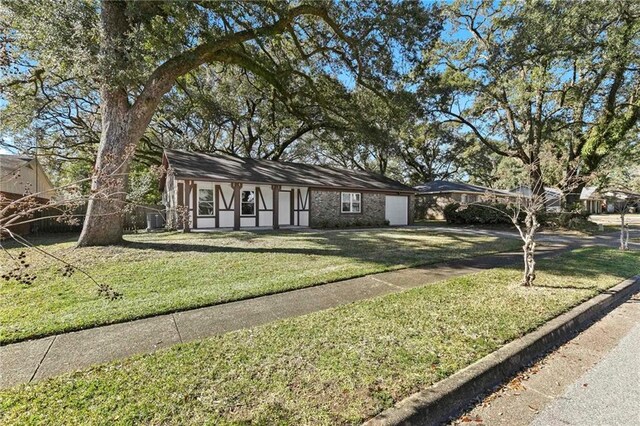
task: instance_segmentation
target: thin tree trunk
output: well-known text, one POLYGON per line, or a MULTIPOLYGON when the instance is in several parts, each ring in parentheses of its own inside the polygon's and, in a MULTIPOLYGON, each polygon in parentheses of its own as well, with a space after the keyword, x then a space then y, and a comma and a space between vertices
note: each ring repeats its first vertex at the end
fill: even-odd
POLYGON ((626 243, 625 242, 625 213, 621 212, 620 216, 621 220, 620 237, 620 250, 626 250, 628 247, 626 243))
POLYGON ((535 248, 536 250, 535 234, 539 225, 534 211, 529 211, 526 213, 525 224, 525 231, 523 235, 524 245, 523 244, 524 267, 522 286, 532 286, 536 276, 535 271, 535 248))

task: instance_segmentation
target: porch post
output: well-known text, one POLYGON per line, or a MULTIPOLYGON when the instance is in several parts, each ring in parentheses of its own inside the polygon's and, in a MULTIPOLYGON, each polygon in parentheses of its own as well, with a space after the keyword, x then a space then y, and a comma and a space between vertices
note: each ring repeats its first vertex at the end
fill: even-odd
POLYGON ((235 182, 231 184, 233 189, 234 207, 234 225, 233 230, 240 230, 241 216, 241 198, 240 200, 241 195, 240 190, 243 184, 235 182))
POLYGON ((272 185, 272 208, 273 206, 272 213, 272 220, 273 224, 272 226, 274 230, 279 229, 279 193, 281 186, 279 185, 272 185))
POLYGON ((183 204, 185 212, 183 218, 183 232, 187 233, 190 232, 190 226, 189 222, 191 217, 191 209, 189 208, 190 202, 189 202, 192 189, 192 181, 188 180, 185 180, 184 189, 184 202, 183 204))

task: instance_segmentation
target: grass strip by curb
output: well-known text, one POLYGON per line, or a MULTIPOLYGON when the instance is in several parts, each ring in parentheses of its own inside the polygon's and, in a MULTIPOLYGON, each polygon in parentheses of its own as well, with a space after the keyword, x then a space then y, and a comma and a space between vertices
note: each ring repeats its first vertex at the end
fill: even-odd
POLYGON ((466 409, 475 401, 484 396, 554 348, 563 344, 585 329, 595 321, 604 316, 632 295, 640 290, 640 274, 622 282, 611 289, 581 304, 570 311, 555 318, 534 331, 509 343, 469 366, 429 388, 412 395, 366 422, 365 426, 419 425, 426 426, 435 426, 447 423, 466 409))
POLYGON ((639 253, 589 247, 539 262, 538 287, 527 289, 517 286, 521 272, 511 268, 495 269, 399 293, 223 335, 198 342, 179 345, 156 353, 102 365, 86 371, 0 392, 0 423, 5 424, 236 424, 240 423, 279 424, 356 424, 392 406, 398 401, 451 375, 578 304, 611 287, 624 278, 637 273, 639 253))

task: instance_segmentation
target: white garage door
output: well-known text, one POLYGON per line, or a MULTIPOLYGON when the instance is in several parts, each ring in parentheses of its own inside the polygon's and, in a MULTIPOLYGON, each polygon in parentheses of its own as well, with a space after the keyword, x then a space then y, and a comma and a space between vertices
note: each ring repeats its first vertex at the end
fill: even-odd
POLYGON ((408 225, 408 196, 393 196, 387 195, 385 202, 385 218, 389 221, 390 225, 408 225))

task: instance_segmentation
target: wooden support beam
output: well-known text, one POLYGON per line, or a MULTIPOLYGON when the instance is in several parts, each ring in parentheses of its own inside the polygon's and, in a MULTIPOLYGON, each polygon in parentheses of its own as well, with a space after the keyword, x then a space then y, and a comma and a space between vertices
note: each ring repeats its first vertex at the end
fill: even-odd
POLYGON ((189 224, 190 215, 189 200, 191 195, 192 187, 192 181, 188 180, 185 180, 184 197, 184 203, 183 205, 186 212, 183 221, 183 232, 187 233, 190 232, 190 222, 189 224))
POLYGON ((241 195, 240 191, 242 187, 242 183, 235 182, 230 184, 233 189, 234 209, 234 225, 233 230, 240 230, 241 220, 241 198, 240 200, 241 195))
POLYGON ((272 206, 273 204, 272 215, 273 229, 275 230, 279 229, 279 194, 281 186, 279 185, 272 185, 272 206))

